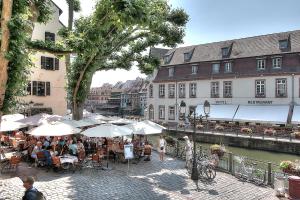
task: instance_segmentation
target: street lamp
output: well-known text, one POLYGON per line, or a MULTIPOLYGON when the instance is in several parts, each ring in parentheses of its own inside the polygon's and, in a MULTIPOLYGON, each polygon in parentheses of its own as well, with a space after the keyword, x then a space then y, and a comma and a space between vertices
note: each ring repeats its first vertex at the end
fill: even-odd
MULTIPOLYGON (((191 179, 194 180, 198 180, 198 174, 196 154, 196 120, 197 118, 196 113, 196 108, 193 113, 194 128, 193 135, 193 161, 191 179)), ((207 119, 210 112, 210 104, 207 100, 204 102, 203 109, 204 113, 206 118, 207 119)), ((201 113, 199 117, 201 123, 204 116, 201 113)), ((191 119, 191 116, 190 117, 191 119)))

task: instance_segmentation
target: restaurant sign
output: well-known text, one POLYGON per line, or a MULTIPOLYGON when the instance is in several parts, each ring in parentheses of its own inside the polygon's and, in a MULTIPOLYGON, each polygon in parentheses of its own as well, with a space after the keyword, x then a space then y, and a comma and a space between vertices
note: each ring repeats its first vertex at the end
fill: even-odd
POLYGON ((248 101, 248 104, 255 104, 264 105, 271 104, 274 102, 272 101, 264 100, 266 101, 248 101))
POLYGON ((129 145, 124 145, 124 155, 125 159, 133 159, 134 158, 133 149, 133 144, 127 144, 129 145))

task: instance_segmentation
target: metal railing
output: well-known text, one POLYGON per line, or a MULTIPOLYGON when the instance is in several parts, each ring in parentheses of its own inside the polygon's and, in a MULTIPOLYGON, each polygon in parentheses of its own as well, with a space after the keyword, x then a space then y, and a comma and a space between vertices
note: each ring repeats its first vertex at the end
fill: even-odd
MULTIPOLYGON (((230 152, 225 152, 223 156, 220 158, 219 163, 217 169, 223 172, 233 174, 231 175, 236 176, 239 167, 241 163, 240 163, 238 158, 243 157, 244 159, 245 166, 254 166, 256 170, 263 174, 261 176, 261 181, 264 185, 268 185, 274 187, 274 183, 276 182, 277 177, 285 177, 285 184, 287 187, 287 180, 288 174, 283 173, 279 168, 279 165, 273 163, 241 156, 241 155, 234 154, 230 152)), ((174 145, 167 145, 166 154, 181 160, 185 160, 185 145, 184 141, 177 140, 174 145)), ((204 147, 200 145, 197 145, 197 156, 204 155, 210 155, 210 149, 204 147)), ((156 148, 156 142, 149 138, 150 143, 154 144, 154 148, 156 148)))

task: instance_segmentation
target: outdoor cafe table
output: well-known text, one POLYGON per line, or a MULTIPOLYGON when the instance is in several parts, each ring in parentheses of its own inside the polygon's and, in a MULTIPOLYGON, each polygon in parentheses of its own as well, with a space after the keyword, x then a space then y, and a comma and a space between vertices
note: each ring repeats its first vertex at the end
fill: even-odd
POLYGON ((62 164, 66 163, 70 163, 73 164, 78 162, 78 158, 76 156, 68 155, 62 155, 64 156, 59 156, 60 160, 61 165, 62 164))

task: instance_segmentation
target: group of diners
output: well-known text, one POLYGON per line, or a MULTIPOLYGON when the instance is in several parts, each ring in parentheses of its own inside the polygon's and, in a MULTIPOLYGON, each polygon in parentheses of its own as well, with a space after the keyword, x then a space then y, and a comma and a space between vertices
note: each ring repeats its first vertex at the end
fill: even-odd
POLYGON ((135 158, 140 158, 144 157, 146 161, 150 160, 151 151, 152 147, 148 142, 145 137, 138 137, 130 139, 125 139, 121 137, 113 138, 91 138, 80 135, 56 136, 38 137, 26 134, 20 131, 18 132, 12 133, 9 144, 3 142, 3 137, 1 137, 2 143, 10 146, 14 146, 13 150, 22 153, 24 160, 31 163, 35 166, 45 166, 48 168, 54 167, 63 162, 64 158, 68 158, 66 162, 70 162, 70 158, 74 164, 84 160, 88 157, 92 157, 95 153, 99 159, 105 158, 117 161, 125 162, 124 151, 124 145, 132 143, 134 147, 134 154, 135 158), (17 146, 12 144, 17 142, 17 146))

